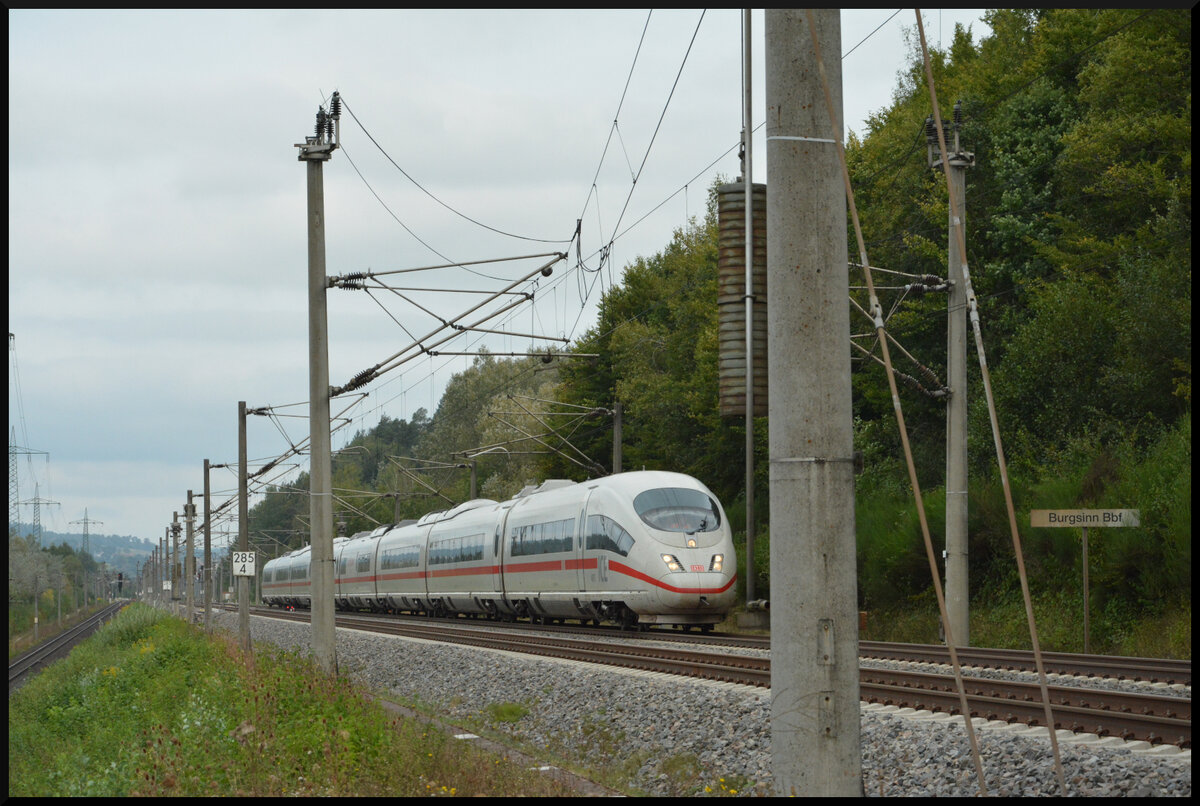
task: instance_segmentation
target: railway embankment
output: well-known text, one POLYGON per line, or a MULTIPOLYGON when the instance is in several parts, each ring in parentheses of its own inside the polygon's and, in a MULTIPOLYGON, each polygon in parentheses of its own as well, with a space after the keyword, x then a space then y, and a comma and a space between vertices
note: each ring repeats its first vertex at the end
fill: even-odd
MULTIPOLYGON (((754 687, 683 679, 671 675, 612 669, 573 661, 553 660, 342 629, 338 635, 339 669, 370 688, 516 746, 549 764, 572 768, 591 780, 632 793, 665 796, 720 794, 771 794, 769 690, 754 687)), ((868 795, 975 795, 979 790, 965 729, 932 714, 885 707, 862 708, 863 785, 868 795)), ((1191 796, 1190 752, 1166 755, 1149 745, 1082 736, 1069 739, 1059 734, 1069 794, 1097 796, 1191 796)), ((1027 797, 1060 794, 1045 730, 992 724, 978 730, 988 793, 1027 797)), ((306 624, 280 624, 254 618, 250 624, 255 641, 271 641, 304 652, 309 640, 306 624)))

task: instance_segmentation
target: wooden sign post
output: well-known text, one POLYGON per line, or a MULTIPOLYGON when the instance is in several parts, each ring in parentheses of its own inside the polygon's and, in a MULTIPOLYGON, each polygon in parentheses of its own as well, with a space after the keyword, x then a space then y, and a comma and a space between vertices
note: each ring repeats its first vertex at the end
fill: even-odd
POLYGON ((1093 527, 1136 527, 1140 525, 1140 510, 1130 509, 1090 510, 1086 509, 1069 509, 1065 510, 1031 510, 1030 514, 1031 526, 1036 528, 1053 527, 1080 527, 1082 531, 1082 551, 1084 614, 1084 654, 1090 654, 1089 590, 1088 573, 1088 528, 1093 527))

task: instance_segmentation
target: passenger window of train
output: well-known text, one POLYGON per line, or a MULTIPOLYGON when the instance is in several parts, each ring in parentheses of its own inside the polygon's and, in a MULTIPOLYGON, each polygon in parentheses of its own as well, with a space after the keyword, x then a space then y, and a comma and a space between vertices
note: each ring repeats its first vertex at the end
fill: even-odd
POLYGON ((586 541, 586 549, 611 551, 625 557, 634 544, 634 540, 631 535, 612 519, 602 515, 590 515, 588 519, 588 527, 586 541))
POLYGON ((419 564, 419 554, 417 549, 413 548, 409 549, 394 549, 385 551, 381 559, 381 570, 387 570, 414 567, 419 564))
POLYGON ((634 500, 634 508, 643 521, 653 528, 665 531, 690 533, 716 531, 721 525, 719 510, 715 501, 701 491, 682 488, 661 488, 642 492, 634 500))
POLYGON ((369 553, 364 553, 359 555, 358 555, 356 563, 356 572, 369 572, 371 558, 369 553))

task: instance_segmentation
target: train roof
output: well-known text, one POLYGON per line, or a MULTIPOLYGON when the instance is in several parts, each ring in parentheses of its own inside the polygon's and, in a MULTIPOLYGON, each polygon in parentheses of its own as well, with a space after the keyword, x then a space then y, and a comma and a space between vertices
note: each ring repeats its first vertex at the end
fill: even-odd
POLYGON ((677 487, 696 488, 708 491, 711 494, 706 485, 689 475, 672 471, 644 470, 642 471, 631 471, 612 475, 584 482, 589 485, 599 484, 624 493, 631 494, 645 490, 666 487, 677 487))
POLYGON ((577 482, 564 479, 547 479, 539 485, 527 485, 523 489, 513 496, 513 500, 518 499, 539 493, 569 487, 576 486, 577 482))
POLYGON ((416 522, 419 527, 448 520, 468 511, 491 505, 497 505, 497 501, 490 499, 472 499, 446 511, 428 513, 416 522))
MULTIPOLYGON (((581 484, 591 487, 602 486, 626 495, 633 496, 645 490, 667 487, 682 487, 702 490, 715 497, 706 485, 689 475, 672 471, 642 470, 619 473, 579 482, 563 479, 548 479, 537 485, 528 485, 503 504, 509 504, 542 493, 571 488, 581 484)), ((482 498, 466 501, 448 510, 428 513, 418 520, 407 519, 395 524, 384 524, 369 532, 356 533, 353 538, 337 538, 334 542, 360 539, 365 536, 379 537, 392 530, 411 525, 425 526, 450 520, 466 512, 502 503, 491 499, 482 498)), ((311 544, 270 561, 296 558, 311 551, 311 544)))

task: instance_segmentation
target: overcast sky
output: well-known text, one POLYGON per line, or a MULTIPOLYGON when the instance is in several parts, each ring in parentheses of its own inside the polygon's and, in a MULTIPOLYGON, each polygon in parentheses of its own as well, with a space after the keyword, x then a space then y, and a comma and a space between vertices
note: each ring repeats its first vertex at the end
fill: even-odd
MULTIPOLYGON (((463 335, 441 351, 526 352, 577 338, 593 325, 598 297, 633 259, 658 253, 689 217, 702 216, 713 177, 736 178, 741 112, 741 11, 494 11, 9 11, 9 333, 9 424, 19 446, 49 453, 19 458, 20 500, 41 496, 43 529, 78 532, 86 510, 93 532, 159 538, 190 490, 203 492, 203 461, 237 463, 237 401, 256 408, 308 401, 306 171, 294 147, 312 132, 316 110, 337 89, 344 99, 340 149, 324 167, 327 274, 402 269, 566 250, 580 218, 582 272, 574 250, 537 284, 533 301, 487 323, 512 335, 463 335)), ((450 292, 394 294, 329 291, 330 383, 339 386, 438 326, 430 312, 449 319, 486 298, 450 292)), ((865 117, 888 106, 917 29, 912 9, 842 12, 843 91, 845 127, 863 133, 865 117)), ((334 449, 388 417, 409 419, 421 407, 433 414, 446 381, 471 358, 420 356, 373 382, 333 440, 334 449)), ((397 286, 495 291, 537 268, 545 258, 396 275, 397 286)), ((268 461, 307 437, 307 406, 277 410, 288 418, 251 417, 247 431, 251 463, 268 461)), ((949 44, 956 21, 970 26, 976 42, 990 33, 977 10, 922 10, 929 44, 949 44)), ((762 11, 753 16, 754 126, 764 122, 762 11)), ((765 133, 760 129, 753 144, 755 180, 766 179, 765 133)), ((233 473, 219 469, 212 478, 218 501, 237 491, 233 473)))

